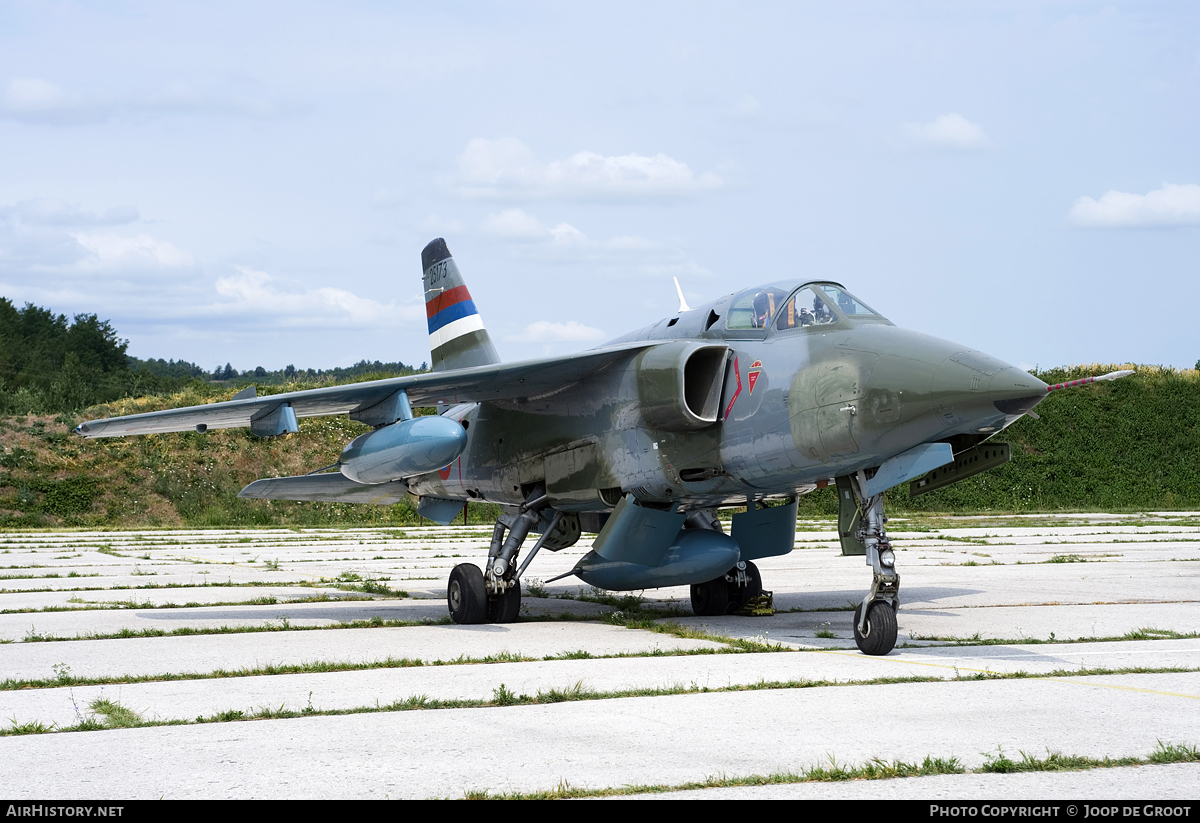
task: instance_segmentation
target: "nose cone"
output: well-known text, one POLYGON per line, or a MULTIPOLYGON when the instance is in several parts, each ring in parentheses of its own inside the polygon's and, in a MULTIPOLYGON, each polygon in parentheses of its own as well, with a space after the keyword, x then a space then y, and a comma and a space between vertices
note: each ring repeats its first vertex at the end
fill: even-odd
POLYGON ((956 431, 993 432, 1005 427, 1030 410, 1046 396, 1047 384, 1022 370, 981 352, 968 350, 952 353, 938 367, 932 380, 932 394, 935 406, 945 423, 956 431))
POLYGON ((995 407, 1004 414, 1019 416, 1025 414, 1047 396, 1048 385, 1039 379, 1016 367, 1008 366, 993 377, 989 393, 995 407))

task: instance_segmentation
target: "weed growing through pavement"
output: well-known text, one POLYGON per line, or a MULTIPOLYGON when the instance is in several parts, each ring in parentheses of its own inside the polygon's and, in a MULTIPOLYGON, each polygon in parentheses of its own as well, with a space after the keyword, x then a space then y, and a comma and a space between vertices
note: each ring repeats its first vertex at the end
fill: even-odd
POLYGON ((823 762, 798 772, 776 772, 771 774, 730 777, 726 775, 710 776, 701 781, 670 785, 660 784, 591 789, 575 788, 563 781, 551 790, 492 794, 484 790, 467 790, 464 796, 476 799, 563 799, 650 794, 726 787, 889 779, 948 774, 1082 770, 1123 766, 1200 761, 1200 749, 1184 744, 1165 744, 1160 741, 1148 758, 1097 758, 1050 752, 1043 759, 1022 753, 1019 760, 1008 757, 998 745, 996 753, 984 753, 985 764, 974 769, 967 769, 957 757, 926 756, 921 762, 887 761, 877 758, 856 766, 840 764, 832 754, 823 762))
POLYGON ((119 703, 103 698, 98 698, 89 703, 89 709, 95 714, 102 718, 103 727, 109 729, 138 727, 144 724, 141 717, 135 712, 119 703))

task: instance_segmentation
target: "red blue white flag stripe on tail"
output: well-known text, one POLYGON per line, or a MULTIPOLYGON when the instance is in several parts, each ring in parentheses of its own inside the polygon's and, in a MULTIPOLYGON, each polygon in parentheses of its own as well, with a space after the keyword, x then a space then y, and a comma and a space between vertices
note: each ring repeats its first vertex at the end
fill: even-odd
POLYGON ((482 330, 484 326, 474 303, 466 286, 462 285, 434 294, 427 302, 426 306, 431 350, 472 331, 482 330))

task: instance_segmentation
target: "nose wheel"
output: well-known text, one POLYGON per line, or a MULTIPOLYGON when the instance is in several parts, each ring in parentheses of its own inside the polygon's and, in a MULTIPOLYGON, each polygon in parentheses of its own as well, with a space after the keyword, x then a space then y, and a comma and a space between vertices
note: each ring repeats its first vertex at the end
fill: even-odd
POLYGON ((894 647, 897 637, 897 623, 895 611, 891 604, 885 601, 875 601, 870 603, 864 621, 863 616, 864 605, 859 603, 854 616, 854 634, 856 645, 865 654, 873 656, 887 655, 894 647))

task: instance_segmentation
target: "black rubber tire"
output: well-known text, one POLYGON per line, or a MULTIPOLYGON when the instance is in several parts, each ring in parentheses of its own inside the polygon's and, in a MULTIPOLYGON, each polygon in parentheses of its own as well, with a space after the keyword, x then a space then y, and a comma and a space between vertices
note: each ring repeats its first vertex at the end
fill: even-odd
POLYGON ((730 590, 730 610, 735 612, 740 610, 749 600, 761 596, 763 591, 761 573, 754 563, 747 561, 746 566, 747 584, 730 590))
POLYGON ((512 587, 506 590, 504 594, 497 596, 489 596, 487 600, 486 623, 511 623, 516 621, 519 615, 521 600, 521 589, 519 579, 512 587))
POLYGON ((870 604, 864 633, 860 633, 858 626, 863 606, 859 605, 854 614, 854 635, 857 646, 864 654, 875 656, 887 655, 893 650, 897 637, 897 621, 895 611, 890 603, 883 601, 876 601, 870 604))
POLYGON ((458 564, 450 573, 447 592, 448 608, 454 623, 467 625, 484 623, 486 618, 487 604, 486 588, 482 571, 476 566, 471 564, 458 564))
POLYGON ((723 576, 709 581, 691 586, 691 603, 693 611, 697 616, 718 616, 727 614, 730 601, 730 595, 728 583, 723 576))

